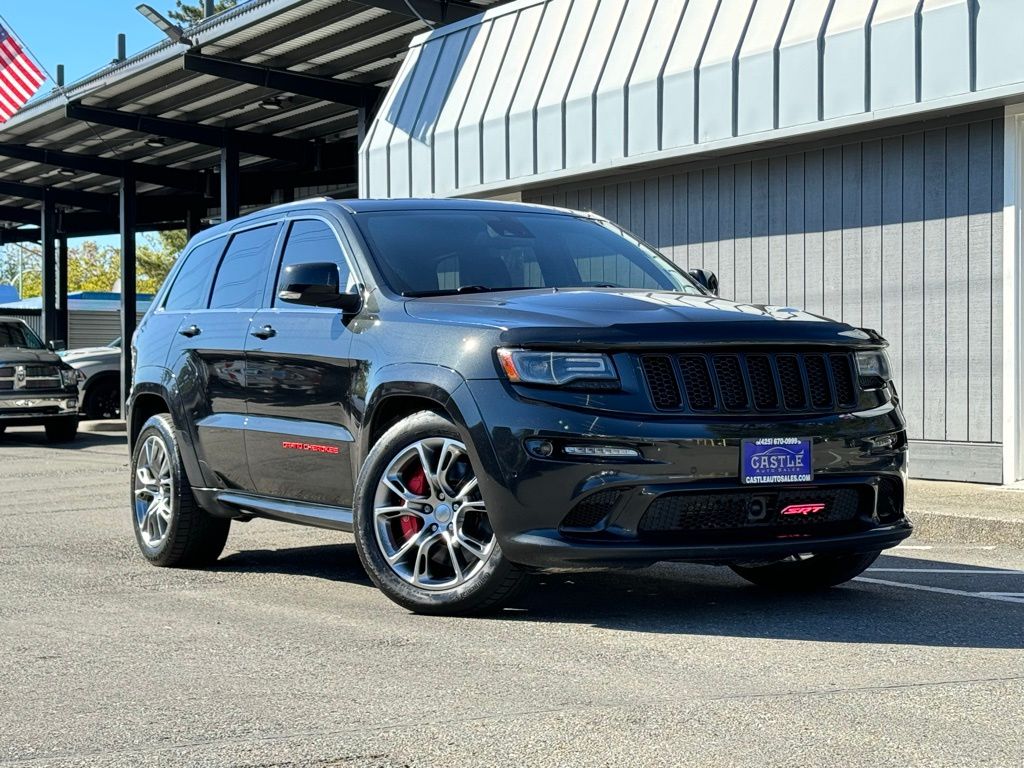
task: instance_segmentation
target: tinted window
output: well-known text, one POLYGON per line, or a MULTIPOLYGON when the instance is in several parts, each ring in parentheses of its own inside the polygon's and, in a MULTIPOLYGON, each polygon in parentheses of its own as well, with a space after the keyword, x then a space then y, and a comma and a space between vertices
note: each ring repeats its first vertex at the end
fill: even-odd
POLYGON ((218 238, 197 246, 185 256, 185 260, 172 285, 164 305, 166 310, 185 310, 205 308, 209 290, 210 281, 218 258, 224 246, 225 238, 218 238))
POLYGON ((391 288, 401 294, 415 296, 463 291, 566 287, 599 287, 662 290, 698 294, 703 292, 682 270, 632 236, 608 222, 579 216, 513 211, 479 210, 435 210, 431 211, 384 211, 359 214, 355 218, 391 288))
MULTIPOLYGON (((281 283, 287 266, 304 263, 329 262, 337 263, 339 270, 339 283, 343 292, 352 286, 351 274, 334 231, 325 222, 314 220, 300 220, 292 223, 286 242, 278 275, 278 282, 274 295, 274 304, 279 305, 276 296, 284 287, 281 283)), ((296 306, 282 302, 281 306, 296 306)))
POLYGON ((217 272, 210 304, 210 309, 229 308, 256 308, 260 307, 269 262, 273 252, 278 226, 274 224, 240 232, 232 237, 217 272))
POLYGON ((15 347, 27 349, 44 349, 43 343, 27 326, 20 322, 0 322, 0 347, 15 347))

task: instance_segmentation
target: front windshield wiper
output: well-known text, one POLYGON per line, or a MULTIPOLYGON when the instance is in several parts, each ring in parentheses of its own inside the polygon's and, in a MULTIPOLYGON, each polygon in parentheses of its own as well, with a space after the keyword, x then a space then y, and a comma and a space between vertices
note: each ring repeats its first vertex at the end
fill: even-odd
POLYGON ((404 297, 413 298, 478 293, 532 290, 543 290, 545 286, 525 286, 503 287, 492 287, 480 285, 468 285, 455 289, 447 289, 431 291, 408 291, 401 294, 404 297))

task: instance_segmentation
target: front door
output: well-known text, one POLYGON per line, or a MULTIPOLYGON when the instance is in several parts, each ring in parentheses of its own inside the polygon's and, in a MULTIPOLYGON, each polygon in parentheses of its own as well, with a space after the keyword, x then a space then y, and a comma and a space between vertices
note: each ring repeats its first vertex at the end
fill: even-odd
MULTIPOLYGON (((352 338, 338 309, 292 305, 276 298, 281 288, 275 278, 267 308, 255 313, 246 346, 248 406, 246 441, 251 476, 260 495, 344 507, 351 507, 353 483, 351 464, 352 420, 346 406, 353 374, 349 351, 352 338)), ((354 282, 336 230, 322 219, 295 219, 289 225, 280 263, 274 277, 282 275, 286 266, 311 262, 337 262, 343 287, 354 282)))

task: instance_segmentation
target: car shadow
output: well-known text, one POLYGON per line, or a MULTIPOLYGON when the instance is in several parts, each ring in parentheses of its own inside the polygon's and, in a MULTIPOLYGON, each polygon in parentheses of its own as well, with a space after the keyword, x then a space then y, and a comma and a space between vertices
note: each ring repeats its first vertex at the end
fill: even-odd
POLYGON ((7 445, 28 445, 49 448, 56 450, 81 450, 89 447, 118 445, 123 446, 127 449, 127 439, 124 432, 106 432, 80 431, 73 441, 62 443, 52 443, 48 442, 44 428, 18 427, 20 428, 8 428, 0 437, 0 447, 7 445))
MULTIPOLYGON (((617 570, 533 575, 521 596, 511 606, 482 618, 512 622, 566 623, 608 629, 659 634, 683 634, 823 642, 911 645, 946 647, 1023 649, 1024 641, 1019 615, 1024 606, 947 594, 894 588, 856 581, 830 590, 798 594, 773 592, 750 585, 723 567, 666 563, 639 570, 617 570)), ((366 586, 371 585, 350 542, 288 549, 244 551, 222 558, 214 569, 227 572, 269 572, 312 577, 366 586)), ((877 566, 964 569, 964 565, 937 561, 883 556, 877 566)))
POLYGON ((356 584, 372 585, 359 560, 354 544, 350 543, 334 544, 282 549, 245 550, 221 558, 210 570, 228 572, 261 573, 268 572, 286 575, 303 576, 356 584))

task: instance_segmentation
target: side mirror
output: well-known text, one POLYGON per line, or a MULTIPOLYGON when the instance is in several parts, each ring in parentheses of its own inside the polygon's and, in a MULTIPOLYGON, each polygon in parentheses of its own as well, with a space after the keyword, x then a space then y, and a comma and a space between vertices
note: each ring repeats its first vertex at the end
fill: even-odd
POLYGON ((689 274, 695 281, 714 295, 719 295, 719 282, 715 273, 708 270, 700 269, 690 269, 689 274))
POLYGON ((286 267, 279 282, 282 287, 278 294, 278 299, 286 302, 310 306, 328 307, 338 309, 344 314, 353 314, 362 307, 362 296, 357 293, 340 293, 340 276, 338 266, 333 263, 303 263, 286 267))
POLYGON ((67 348, 66 342, 63 340, 52 340, 47 343, 47 348, 51 351, 56 352, 65 351, 67 348))

